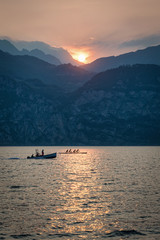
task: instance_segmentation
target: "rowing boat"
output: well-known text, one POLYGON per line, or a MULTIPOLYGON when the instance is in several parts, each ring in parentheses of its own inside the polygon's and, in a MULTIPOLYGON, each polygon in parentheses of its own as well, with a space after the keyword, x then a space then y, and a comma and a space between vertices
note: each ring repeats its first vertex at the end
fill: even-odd
POLYGON ((59 154, 87 154, 87 152, 59 152, 59 154))

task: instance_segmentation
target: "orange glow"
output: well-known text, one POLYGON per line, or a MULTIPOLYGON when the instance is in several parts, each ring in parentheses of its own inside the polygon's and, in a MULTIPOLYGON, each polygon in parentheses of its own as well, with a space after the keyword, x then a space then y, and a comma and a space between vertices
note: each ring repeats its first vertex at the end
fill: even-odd
POLYGON ((88 52, 76 50, 71 50, 70 53, 74 59, 82 63, 88 63, 88 58, 90 54, 88 52))

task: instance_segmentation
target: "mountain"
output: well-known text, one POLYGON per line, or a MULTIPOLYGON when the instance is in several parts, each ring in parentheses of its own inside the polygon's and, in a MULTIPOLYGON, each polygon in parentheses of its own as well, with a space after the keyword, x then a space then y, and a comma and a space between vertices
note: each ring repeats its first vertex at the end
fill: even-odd
POLYGON ((144 64, 153 64, 160 65, 160 45, 157 46, 149 47, 145 49, 136 51, 137 52, 131 52, 117 56, 115 58, 115 56, 100 58, 96 60, 91 63, 84 65, 83 64, 83 69, 93 72, 101 72, 109 69, 116 68, 122 65, 144 64))
POLYGON ((75 90, 81 86, 93 76, 94 75, 90 73, 85 70, 82 69, 77 67, 70 64, 66 64, 58 66, 53 65, 46 62, 38 58, 26 55, 25 56, 13 55, 0 51, 0 73, 1 75, 5 75, 21 80, 25 81, 28 79, 37 79, 41 80, 44 84, 51 85, 55 85, 61 88, 66 91, 70 92, 74 90, 75 90))
POLYGON ((26 49, 30 51, 34 49, 38 49, 42 51, 46 54, 52 55, 59 59, 62 64, 65 64, 70 63, 74 65, 78 65, 78 62, 74 60, 67 50, 66 50, 62 48, 58 48, 50 46, 50 45, 43 42, 37 41, 27 42, 29 41, 16 41, 10 40, 14 45, 17 49, 22 50, 22 49, 26 49))
POLYGON ((160 110, 160 66, 154 65, 141 65, 137 64, 132 66, 125 66, 103 72, 96 75, 79 90, 76 93, 74 103, 71 107, 72 109, 72 116, 70 122, 70 135, 72 138, 73 142, 83 143, 85 145, 160 145, 160 110), (76 130, 71 136, 71 134, 75 128, 76 130))
MULTIPOLYGON (((44 89, 43 85, 44 83, 36 79, 28 81, 20 81, 12 76, 0 76, 0 108, 1 112, 0 119, 0 145, 74 145, 134 145, 138 146, 143 145, 160 145, 160 87, 160 66, 154 65, 144 65, 138 64, 131 66, 125 66, 103 72, 96 75, 79 89, 69 94, 60 94, 53 98, 45 92, 37 91, 37 87, 42 90, 44 89)), ((56 86, 53 86, 52 92, 57 91, 56 86)), ((68 68, 64 65, 59 67, 66 67, 66 72, 68 68)), ((59 69, 60 73, 63 70, 59 69)))
POLYGON ((58 65, 62 64, 61 63, 59 59, 54 56, 50 54, 46 54, 42 51, 38 49, 34 49, 30 51, 29 51, 25 49, 24 48, 21 52, 20 50, 20 55, 27 55, 36 57, 47 62, 51 64, 58 65))
POLYGON ((59 113, 63 106, 62 102, 55 99, 53 100, 46 97, 41 93, 36 92, 35 89, 27 85, 26 83, 18 81, 17 80, 7 76, 0 76, 0 107, 1 111, 0 120, 0 145, 32 145, 43 144, 45 145, 49 143, 53 144, 61 142, 63 143, 63 139, 66 140, 65 136, 65 132, 63 129, 63 124, 61 121, 62 115, 59 113))
POLYGON ((53 55, 47 54, 46 54, 42 51, 38 49, 34 49, 30 51, 26 50, 27 49, 22 49, 22 51, 20 51, 12 44, 7 40, 0 40, 0 50, 5 51, 3 52, 7 52, 13 55, 25 55, 34 56, 49 63, 56 65, 60 65, 61 63, 58 58, 54 57, 53 55))
POLYGON ((13 55, 19 55, 20 53, 16 47, 7 40, 3 39, 5 40, 0 40, 0 50, 5 51, 3 52, 7 52, 13 55))

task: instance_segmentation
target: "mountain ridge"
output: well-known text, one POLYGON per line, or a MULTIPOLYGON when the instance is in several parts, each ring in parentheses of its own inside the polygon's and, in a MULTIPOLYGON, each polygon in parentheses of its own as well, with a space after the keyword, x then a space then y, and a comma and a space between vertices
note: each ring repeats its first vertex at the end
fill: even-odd
MULTIPOLYGON (((35 92, 33 85, 27 86, 25 82, 20 81, 7 76, 0 76, 0 82, 1 86, 0 93, 0 107, 1 111, 0 122, 0 145, 62 145, 73 146, 77 145, 108 146, 137 146, 160 145, 160 111, 160 66, 154 65, 137 64, 132 66, 124 66, 104 72, 95 76, 82 87, 78 90, 65 96, 60 94, 55 100, 39 91, 35 92)), ((41 83, 34 81, 36 85, 41 83)))
MULTIPOLYGON (((160 66, 153 64, 135 64, 118 66, 117 68, 112 68, 96 74, 87 71, 80 67, 76 67, 71 64, 54 65, 35 57, 27 55, 12 55, 0 50, 0 108, 1 112, 0 119, 0 145, 74 145, 91 145, 98 146, 103 145, 120 146, 133 145, 137 146, 160 145, 160 111, 160 66)), ((139 53, 144 60, 154 62, 154 58, 147 59, 146 51, 153 50, 152 48, 139 53)), ((157 60, 158 51, 154 48, 154 56, 157 60)), ((10 51, 17 51, 10 44, 10 51)), ((132 52, 125 56, 132 56, 132 52)), ((115 59, 111 57, 110 61, 115 59)))
POLYGON ((8 53, 6 53, 0 50, 0 72, 2 75, 6 75, 20 79, 24 81, 27 79, 35 79, 35 78, 40 80, 46 84, 53 85, 51 84, 56 85, 66 91, 70 92, 74 90, 83 85, 83 83, 89 80, 93 74, 89 73, 89 72, 78 67, 70 64, 64 64, 57 66, 44 61, 36 57, 25 55, 12 55, 8 53))
POLYGON ((11 54, 14 55, 27 55, 35 57, 39 57, 38 58, 51 64, 58 65, 62 64, 61 63, 59 59, 52 55, 48 54, 46 54, 42 51, 38 49, 34 49, 30 51, 29 51, 26 49, 22 49, 21 51, 16 48, 12 43, 7 40, 3 39, 2 41, 0 38, 0 50, 11 54))
POLYGON ((23 48, 28 50, 30 51, 34 49, 38 49, 42 51, 47 54, 52 55, 59 59, 62 64, 65 64, 70 63, 74 65, 76 65, 78 64, 77 61, 74 60, 68 51, 61 47, 53 47, 50 45, 44 42, 38 41, 18 41, 10 40, 11 43, 15 45, 14 46, 20 50, 24 49, 23 48))
POLYGON ((158 46, 153 46, 140 50, 134 51, 136 52, 131 52, 119 55, 120 56, 115 56, 105 57, 97 59, 91 63, 83 65, 82 68, 89 71, 94 72, 101 72, 112 68, 116 68, 122 65, 144 64, 155 64, 160 65, 160 45, 156 45, 158 46))

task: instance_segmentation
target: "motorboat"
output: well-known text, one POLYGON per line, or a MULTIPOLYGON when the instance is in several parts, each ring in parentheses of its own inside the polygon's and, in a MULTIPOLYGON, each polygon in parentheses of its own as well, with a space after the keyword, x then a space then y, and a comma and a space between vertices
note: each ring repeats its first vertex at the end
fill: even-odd
POLYGON ((49 159, 56 158, 57 154, 56 152, 54 153, 53 153, 45 155, 40 155, 36 154, 38 155, 34 155, 32 154, 33 155, 27 157, 27 159, 49 159))

